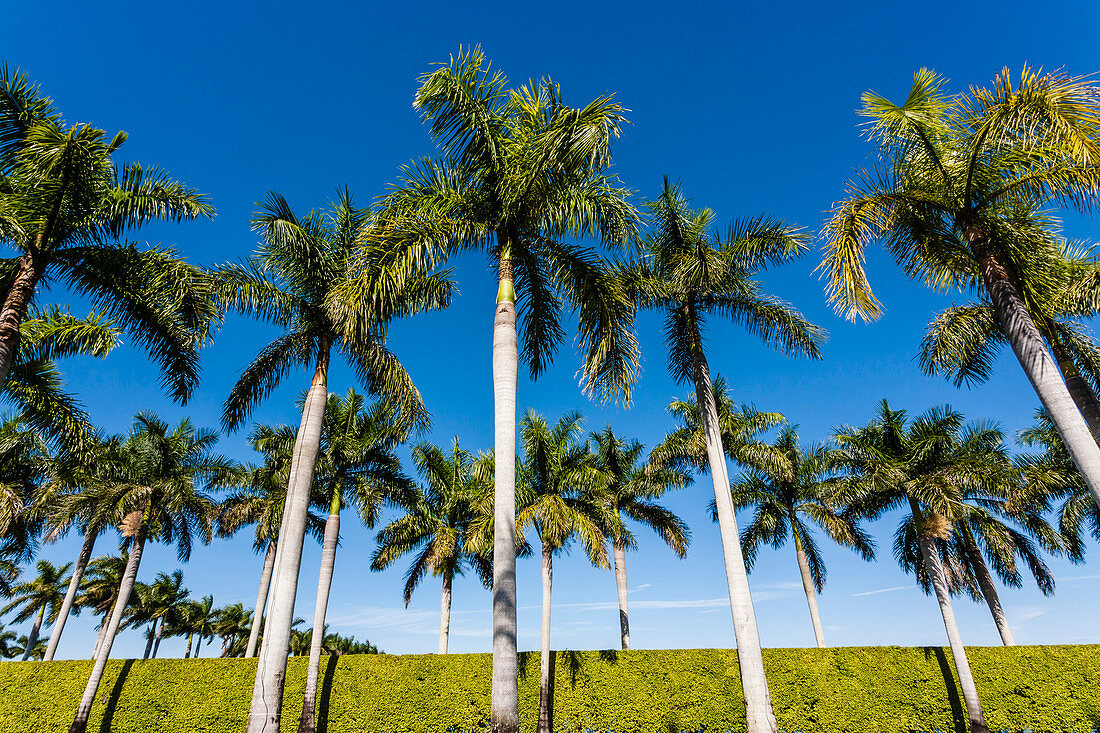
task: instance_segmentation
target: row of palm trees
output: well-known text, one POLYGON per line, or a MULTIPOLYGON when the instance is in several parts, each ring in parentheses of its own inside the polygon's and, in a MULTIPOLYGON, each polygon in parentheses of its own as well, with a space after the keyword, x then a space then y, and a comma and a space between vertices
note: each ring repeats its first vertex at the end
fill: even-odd
MULTIPOLYGON (((0 385, 59 441, 89 442, 78 404, 57 385, 52 359, 72 353, 105 354, 124 332, 161 366, 169 394, 184 401, 197 385, 199 353, 225 311, 236 311, 270 322, 282 331, 244 371, 225 403, 223 422, 231 430, 299 364, 312 375, 291 457, 252 702, 248 731, 277 731, 301 556, 328 401, 327 377, 334 350, 347 360, 368 392, 380 398, 398 433, 427 429, 428 413, 407 372, 385 344, 390 322, 447 306, 455 292, 446 258, 470 248, 485 252, 499 273, 494 324, 493 729, 510 733, 518 727, 515 576, 517 499, 515 387, 521 356, 535 379, 549 366, 566 335, 561 323, 566 307, 576 313, 584 390, 600 399, 629 402, 640 358, 633 317, 647 307, 664 314, 671 373, 694 387, 705 462, 713 483, 750 732, 776 731, 725 461, 727 457, 705 345, 705 327, 716 318, 728 317, 788 354, 820 358, 825 332, 761 287, 758 274, 808 252, 811 238, 795 225, 769 217, 737 221, 718 233, 713 212, 693 209, 672 183, 640 210, 612 171, 611 145, 626 123, 624 110, 609 96, 572 108, 548 78, 515 88, 474 48, 422 75, 415 99, 440 154, 410 165, 375 209, 357 207, 346 188, 327 209, 298 216, 280 195, 269 194, 252 221, 262 246, 245 262, 204 269, 186 264, 171 250, 128 245, 128 234, 152 220, 182 221, 213 214, 206 197, 157 171, 111 161, 126 137, 66 123, 35 85, 4 68, 0 104, 0 236, 13 247, 0 314, 0 385), (97 311, 82 321, 34 303, 39 285, 57 280, 91 297, 97 311), (621 249, 611 260, 575 240, 588 237, 621 249), (68 421, 50 421, 47 400, 68 407, 68 421)), ((854 180, 827 222, 821 270, 829 297, 844 315, 871 319, 880 312, 862 265, 865 247, 881 242, 908 274, 934 287, 983 293, 987 300, 938 316, 925 343, 923 367, 966 381, 987 375, 998 342, 1008 341, 1095 502, 1100 503, 1096 351, 1078 321, 1097 312, 1097 264, 1063 240, 1046 206, 1061 204, 1088 210, 1100 194, 1100 95, 1087 80, 1025 69, 1017 82, 1004 71, 990 87, 952 96, 934 73, 921 71, 901 106, 868 92, 862 110, 881 157, 880 169, 854 180)), ((159 485, 128 501, 130 557, 135 571, 152 526, 188 550, 199 506, 179 507, 182 525, 153 514, 159 485)), ((111 645, 105 641, 71 730, 82 731, 111 645)), ((342 498, 333 493, 325 533, 335 538, 342 498)), ((115 604, 107 636, 113 639, 126 604, 115 604)), ((981 712, 967 700, 972 730, 985 730, 981 712)), ((135 580, 128 567, 118 602, 129 596, 135 580)))

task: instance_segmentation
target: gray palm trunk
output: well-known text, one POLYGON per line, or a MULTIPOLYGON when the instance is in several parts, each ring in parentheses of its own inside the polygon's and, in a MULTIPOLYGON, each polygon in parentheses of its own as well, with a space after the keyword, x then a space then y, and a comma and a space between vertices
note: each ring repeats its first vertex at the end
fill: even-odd
POLYGON ((1004 267, 994 256, 992 244, 985 232, 975 226, 967 225, 964 230, 978 263, 999 323, 1020 364, 1050 417, 1098 506, 1100 506, 1100 447, 1070 395, 1067 387, 1022 299, 1004 267))
POLYGON ((299 733, 312 733, 315 729, 316 696, 319 674, 320 657, 323 640, 325 621, 333 574, 340 524, 339 508, 335 509, 327 518, 323 542, 313 629, 303 703, 303 707, 298 728, 299 733))
POLYGON ((1096 440, 1100 441, 1100 402, 1091 387, 1081 374, 1061 343, 1051 338, 1050 343, 1052 352, 1064 379, 1071 398, 1081 413, 1090 431, 1096 440))
POLYGON ((990 611, 1004 646, 1014 646, 1015 642, 999 599, 999 595, 990 572, 980 551, 972 542, 967 542, 967 549, 982 595, 985 600, 990 611))
POLYGON ((163 637, 164 627, 164 620, 162 619, 155 635, 155 640, 152 651, 151 658, 155 659, 159 650, 159 646, 163 637))
POLYGON ((625 548, 621 542, 615 541, 613 545, 614 570, 617 589, 621 638, 621 649, 630 650, 630 641, 628 615, 627 581, 625 548))
POLYGON ((104 638, 98 649, 94 666, 78 707, 72 724, 69 729, 69 733, 85 733, 89 714, 95 701, 95 697, 113 644, 130 598, 134 585, 147 534, 144 516, 138 527, 121 582, 118 595, 111 613, 104 638))
POLYGON ((86 533, 84 542, 81 549, 60 610, 52 629, 50 638, 44 658, 45 661, 53 661, 59 641, 79 588, 84 572, 91 557, 94 545, 98 532, 89 528, 86 533))
POLYGON ((149 632, 146 646, 144 651, 143 660, 149 659, 152 651, 157 624, 157 620, 154 620, 149 632))
POLYGON ((792 528, 797 559, 804 589, 806 596, 815 637, 818 648, 826 648, 816 598, 816 592, 807 556, 797 530, 792 520, 792 528))
POLYGON ((276 558, 277 542, 273 540, 268 543, 263 568, 248 642, 244 658, 251 658, 255 656, 268 595, 272 573, 276 558))
POLYGON ((108 611, 104 616, 99 626, 97 637, 93 650, 92 659, 95 659, 98 655, 98 651, 102 644, 104 638, 105 638, 109 622, 110 613, 108 611))
POLYGON ((187 640, 187 644, 185 654, 185 659, 189 659, 191 656, 192 647, 194 638, 194 634, 188 634, 187 640))
POLYGON ((959 681, 960 688, 969 720, 971 733, 989 733, 982 710, 966 654, 953 612, 942 562, 932 537, 926 534, 920 526, 921 520, 920 510, 916 509, 915 517, 918 523, 918 541, 926 571, 930 577, 942 615, 959 681))
POLYGON ((22 657, 22 661, 27 661, 30 657, 37 642, 47 606, 45 601, 41 606, 31 630, 27 640, 26 646, 22 657))
POLYGON ((290 632, 292 623, 311 488, 319 447, 327 395, 326 381, 328 362, 328 349, 324 346, 304 406, 300 427, 296 438, 281 527, 279 533, 279 544, 272 583, 270 608, 265 621, 265 638, 260 650, 246 733, 278 733, 285 677, 290 632))
MULTIPOLYGON (((492 361, 493 366, 495 459, 493 575, 493 638, 491 715, 491 733, 517 733, 519 727, 516 604, 515 488, 516 393, 519 354, 514 295, 497 303, 494 321, 492 361)), ((511 263, 509 259, 501 258, 501 285, 511 290, 511 263)))
POLYGON ((445 571, 443 577, 441 599, 441 606, 439 640, 438 651, 439 654, 447 654, 448 650, 450 617, 451 613, 453 574, 451 571, 445 571))
POLYGON ((553 729, 554 662, 550 646, 551 616, 551 595, 553 575, 553 550, 544 542, 542 549, 542 603, 540 665, 540 700, 537 733, 550 733, 553 729))
POLYGON ((693 377, 716 501, 717 515, 722 541, 725 568, 738 655, 740 676, 745 700, 747 729, 748 733, 777 733, 778 728, 771 702, 762 656, 754 610, 732 500, 724 450, 721 437, 709 368, 697 338, 696 349, 692 359, 693 377))

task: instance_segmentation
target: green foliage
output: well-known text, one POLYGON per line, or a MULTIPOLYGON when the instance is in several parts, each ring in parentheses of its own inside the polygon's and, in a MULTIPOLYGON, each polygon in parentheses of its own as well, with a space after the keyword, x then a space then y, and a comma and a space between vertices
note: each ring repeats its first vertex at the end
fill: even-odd
MULTIPOLYGON (((844 733, 958 730, 965 720, 949 652, 939 648, 864 647, 854 648, 765 650, 764 658, 780 728, 785 731, 844 733)), ((556 726, 559 731, 744 731, 743 709, 735 650, 557 652, 556 726)), ((323 659, 318 710, 320 729, 328 733, 487 730, 491 656, 479 655, 343 655, 323 659)), ((176 660, 110 661, 88 729, 124 733, 192 732, 235 733, 244 726, 256 660, 176 660)), ((1093 693, 1100 688, 1100 646, 974 647, 968 651, 991 731, 1090 732, 1100 720, 1100 706, 1093 693)), ((0 664, 0 732, 45 733, 65 729, 78 701, 91 661, 0 664)), ((520 655, 521 729, 534 730, 538 698, 538 654, 520 655)), ((307 659, 289 659, 283 721, 297 720, 307 659)))

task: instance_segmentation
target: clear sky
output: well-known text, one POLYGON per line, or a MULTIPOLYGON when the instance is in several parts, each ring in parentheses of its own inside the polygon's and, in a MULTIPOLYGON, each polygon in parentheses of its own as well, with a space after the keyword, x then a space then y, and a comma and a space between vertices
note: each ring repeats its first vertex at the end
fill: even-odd
MULTIPOLYGON (((1100 69, 1096 38, 1100 5, 1072 0, 1041 6, 1022 2, 826 3, 238 3, 12 3, 3 11, 8 29, 1 58, 37 79, 69 119, 131 134, 117 158, 159 165, 210 195, 219 212, 215 221, 148 228, 145 240, 175 244, 195 263, 212 264, 246 257, 257 242, 247 223, 256 201, 273 188, 301 211, 322 205, 346 182, 363 203, 384 192, 402 164, 435 149, 411 104, 417 77, 463 45, 477 44, 514 83, 550 75, 574 105, 613 91, 632 121, 614 150, 617 171, 640 198, 656 196, 664 174, 679 180, 697 205, 713 207, 720 221, 767 211, 817 233, 851 173, 872 161, 855 112, 864 89, 903 99, 915 71, 926 65, 949 77, 955 90, 989 82, 1002 67, 1028 64, 1085 75, 1100 69)), ((869 258, 870 278, 887 311, 875 325, 847 324, 825 306, 815 253, 767 276, 766 285, 831 332, 822 361, 793 360, 773 353, 734 327, 716 323, 709 333, 711 368, 729 378, 734 399, 785 414, 807 441, 823 439, 837 423, 863 424, 883 397, 915 413, 945 402, 974 418, 991 419, 1011 434, 1028 425, 1038 402, 1014 360, 1002 357, 994 380, 970 391, 921 375, 914 358, 924 324, 957 296, 929 294, 876 251, 869 258)), ((481 255, 455 261, 461 294, 449 311, 395 325, 391 343, 422 391, 435 421, 428 439, 444 446, 456 435, 472 451, 492 445, 491 330, 495 285, 481 255)), ((628 561, 633 645, 644 648, 733 646, 718 534, 704 510, 712 492, 706 479, 667 500, 694 531, 690 555, 683 562, 645 533, 628 561)), ((244 366, 275 332, 264 325, 230 316, 205 357, 200 393, 184 408, 171 403, 158 389, 158 375, 141 353, 123 347, 104 361, 76 360, 63 364, 70 383, 103 429, 122 433, 139 409, 216 428, 222 400, 244 366)), ((827 642, 834 645, 945 643, 937 605, 895 566, 890 549, 896 516, 871 525, 881 559, 871 565, 823 541, 830 579, 819 602, 827 642)), ((406 611, 400 598, 404 566, 379 574, 368 571, 374 532, 345 520, 329 608, 331 626, 395 652, 435 651, 440 583, 426 579, 406 611)), ((652 447, 671 426, 665 405, 688 392, 668 378, 658 321, 646 316, 639 324, 645 369, 631 410, 593 405, 576 387, 577 356, 567 348, 537 385, 521 374, 518 403, 555 419, 565 410, 582 410, 592 430, 607 425, 652 447)), ((1089 545, 1089 565, 1050 561, 1058 581, 1056 597, 1044 598, 1031 585, 1002 595, 1018 643, 1100 642, 1094 611, 1100 585, 1096 545, 1089 545)), ((610 648, 618 645, 614 580, 575 552, 555 564, 554 648, 610 648)), ((793 551, 764 549, 750 578, 764 646, 807 646, 813 639, 793 551)), ((254 603, 261 562, 245 535, 198 549, 183 570, 193 597, 213 593, 216 604, 254 603)), ((471 577, 455 582, 452 651, 489 651, 490 595, 471 577)), ((538 559, 519 563, 520 648, 538 648, 538 559)), ((256 421, 298 423, 294 400, 310 376, 297 372, 254 413, 256 421)), ((996 644, 997 634, 986 609, 960 598, 955 609, 968 644, 996 644)), ((311 623, 319 549, 310 541, 303 565, 297 613, 311 623)), ((87 656, 95 638, 88 614, 69 625, 59 656, 87 656)), ((166 547, 145 552, 140 579, 181 567, 166 547)), ((253 459, 243 432, 222 438, 220 450, 243 461, 253 459)), ((53 562, 72 561, 80 544, 74 536, 42 551, 53 562)), ((1075 216, 1066 219, 1069 237, 1096 240, 1096 222, 1075 216)), ((140 633, 128 630, 116 645, 117 656, 141 654, 140 633)), ((333 393, 354 385, 352 374, 341 364, 330 375, 333 393)), ((39 297, 86 309, 86 304, 56 290, 39 297)), ((182 655, 183 641, 169 640, 161 654, 182 655)), ((102 537, 97 552, 113 550, 114 536, 102 537)))

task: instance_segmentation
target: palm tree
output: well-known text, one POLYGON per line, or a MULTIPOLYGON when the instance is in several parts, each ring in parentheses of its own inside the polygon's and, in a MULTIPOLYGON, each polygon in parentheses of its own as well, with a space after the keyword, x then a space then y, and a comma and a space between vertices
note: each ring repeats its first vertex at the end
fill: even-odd
POLYGON ((818 358, 825 332, 784 301, 763 292, 755 276, 766 267, 791 260, 807 250, 807 237, 799 230, 777 220, 761 217, 732 223, 724 236, 711 231, 715 215, 708 209, 692 211, 680 191, 666 179, 661 196, 648 204, 655 227, 641 242, 639 259, 622 273, 639 307, 658 310, 664 315, 670 370, 678 383, 693 383, 716 500, 749 733, 775 733, 777 728, 765 676, 755 618, 731 500, 724 448, 703 336, 708 317, 716 315, 738 321, 767 344, 788 352, 818 358))
POLYGON ((22 655, 23 660, 31 659, 35 661, 42 661, 45 653, 45 641, 41 639, 33 639, 26 636, 22 636, 17 640, 18 648, 18 653, 22 655))
POLYGON ((137 604, 131 614, 132 624, 149 623, 150 627, 147 633, 147 643, 143 659, 155 658, 159 649, 159 645, 165 633, 165 627, 183 604, 188 602, 189 591, 182 586, 183 576, 181 570, 176 570, 171 575, 162 572, 158 573, 153 583, 147 585, 138 583, 135 589, 137 604))
POLYGON ((346 396, 330 395, 326 409, 318 471, 315 480, 318 489, 326 494, 330 507, 325 527, 315 610, 314 629, 298 733, 312 733, 315 728, 315 707, 323 632, 340 530, 340 511, 345 504, 354 507, 365 527, 373 528, 386 504, 409 501, 410 483, 401 471, 400 462, 394 451, 405 439, 407 431, 400 426, 394 410, 381 402, 364 410, 364 398, 350 388, 346 396))
POLYGON ((492 583, 491 561, 485 553, 475 550, 474 531, 482 517, 481 506, 492 501, 491 466, 487 456, 474 456, 459 447, 457 435, 449 453, 434 445, 423 443, 412 448, 412 460, 424 483, 407 507, 404 515, 394 520, 378 533, 371 568, 376 571, 385 570, 402 557, 415 552, 416 556, 405 575, 404 600, 407 608, 415 589, 428 572, 442 578, 442 588, 438 653, 446 655, 448 647, 453 578, 472 568, 488 589, 492 583))
MULTIPOLYGON (((289 470, 291 466, 296 431, 290 426, 275 427, 256 425, 249 439, 254 449, 263 455, 264 465, 246 467, 247 476, 244 488, 224 499, 219 508, 219 535, 227 537, 247 525, 255 525, 253 550, 265 550, 265 556, 251 629, 244 657, 255 657, 278 545, 278 535, 283 516, 289 470)), ((324 520, 311 509, 306 516, 306 530, 320 541, 324 530, 324 520)))
POLYGON ((429 418, 410 376, 386 345, 387 324, 398 318, 448 306, 453 289, 446 275, 427 274, 425 268, 399 248, 367 244, 365 235, 371 224, 370 211, 355 206, 346 188, 326 212, 297 217, 283 197, 271 192, 253 219, 253 229, 261 233, 262 243, 256 255, 246 264, 224 266, 213 272, 221 304, 271 322, 285 330, 244 371, 225 402, 222 421, 229 430, 237 428, 257 402, 267 396, 296 364, 313 372, 294 448, 271 591, 271 606, 266 617, 266 641, 260 652, 249 716, 249 733, 278 731, 288 642, 312 483, 319 448, 327 394, 327 374, 334 347, 352 364, 366 389, 394 404, 403 426, 426 427, 429 418))
POLYGON ((189 600, 175 607, 165 618, 165 636, 183 636, 187 638, 187 644, 184 658, 190 658, 194 646, 196 659, 204 637, 214 635, 214 625, 216 618, 214 614, 213 596, 207 594, 201 601, 189 600), (192 645, 197 636, 198 646, 192 645))
POLYGON ((18 418, 0 418, 0 593, 7 593, 17 573, 16 563, 29 561, 34 555, 50 505, 48 492, 42 491, 49 479, 50 467, 54 465, 55 459, 47 442, 39 431, 30 429, 18 418))
POLYGON ((1015 237, 1015 224, 1021 213, 1040 211, 1052 201, 1088 208, 1100 193, 1100 93, 1085 79, 1037 72, 1025 67, 1016 85, 1005 68, 990 88, 973 89, 969 95, 950 96, 944 91, 945 79, 927 69, 917 72, 908 98, 900 107, 871 92, 864 93, 861 113, 870 120, 869 137, 878 144, 884 167, 881 173, 849 184, 849 197, 834 208, 826 230, 828 239, 822 263, 830 299, 847 318, 875 319, 882 311, 871 290, 862 263, 866 246, 880 240, 906 273, 938 289, 985 290, 1001 330, 1082 473, 1096 502, 1100 505, 1100 448, 1067 390, 1026 302, 1047 302, 1044 291, 1060 286, 1065 259, 1051 236, 1043 247, 1037 237, 1015 237))
POLYGON ((119 528, 129 549, 127 562, 103 640, 99 647, 94 666, 70 728, 70 733, 83 733, 116 634, 130 600, 145 543, 149 540, 175 544, 180 561, 188 560, 195 538, 205 543, 211 541, 217 504, 205 490, 236 484, 240 471, 232 461, 211 451, 218 437, 214 431, 196 430, 186 418, 173 428, 152 413, 147 412, 136 415, 134 428, 122 447, 123 464, 116 501, 123 519, 119 528))
POLYGON ((132 163, 117 166, 111 158, 128 137, 123 131, 108 139, 103 131, 82 123, 67 125, 49 99, 20 72, 4 66, 0 67, 0 191, 6 203, 0 217, 0 240, 19 255, 4 260, 5 282, 0 310, 0 385, 7 385, 20 344, 21 326, 34 303, 35 292, 54 279, 89 297, 98 311, 113 320, 162 368, 162 382, 176 400, 186 400, 198 382, 198 348, 204 343, 216 314, 205 277, 168 248, 152 247, 141 250, 129 242, 132 233, 151 221, 177 222, 214 216, 207 197, 168 177, 166 172, 132 163))
POLYGON ((18 642, 17 636, 16 632, 9 630, 2 630, 0 633, 0 658, 7 659, 13 659, 17 656, 23 652, 17 645, 14 645, 10 642, 18 642))
POLYGON ((970 490, 983 491, 1002 485, 1011 466, 997 456, 1003 451, 1001 432, 984 424, 966 425, 962 416, 948 408, 933 408, 909 423, 905 411, 894 411, 883 399, 877 416, 863 428, 842 427, 834 437, 844 453, 842 460, 851 477, 844 492, 852 512, 872 519, 891 509, 908 508, 895 536, 895 549, 903 568, 907 567, 900 548, 911 541, 917 545, 924 572, 935 593, 947 633, 972 733, 989 733, 950 601, 950 576, 944 566, 939 544, 949 540, 955 531, 955 523, 968 515, 970 508, 962 499, 970 490))
POLYGON ((734 510, 753 508, 752 520, 740 536, 747 569, 751 571, 761 545, 768 544, 777 549, 792 538, 817 645, 824 649, 825 643, 815 596, 823 590, 827 572, 820 549, 810 529, 811 523, 823 530, 835 543, 852 548, 868 561, 875 559, 873 541, 859 526, 857 517, 837 506, 834 500, 840 478, 839 467, 841 456, 835 448, 825 444, 813 444, 802 450, 795 427, 786 427, 772 444, 780 458, 779 464, 753 469, 730 485, 734 510))
POLYGON ((595 468, 600 472, 605 483, 604 494, 616 519, 612 529, 622 530, 612 534, 613 559, 617 590, 622 650, 630 649, 627 595, 626 550, 636 548, 636 542, 632 534, 621 524, 623 515, 650 528, 681 558, 685 557, 690 540, 690 532, 684 522, 675 514, 655 501, 669 489, 685 487, 690 480, 686 474, 673 468, 658 465, 651 459, 642 466, 637 465, 644 451, 644 446, 636 440, 627 441, 616 436, 609 424, 603 431, 591 433, 589 439, 594 448, 595 468))
POLYGON ((520 535, 529 527, 533 527, 540 541, 542 560, 542 634, 538 733, 548 733, 553 730, 553 670, 550 664, 550 627, 553 559, 575 536, 579 539, 592 563, 599 567, 609 567, 605 537, 620 534, 619 522, 603 492, 603 477, 596 468, 587 444, 578 441, 583 429, 583 417, 576 412, 563 415, 552 428, 544 418, 529 410, 519 425, 525 458, 519 468, 519 483, 522 489, 516 523, 520 535))
POLYGON ((242 603, 239 602, 219 609, 214 612, 214 621, 212 627, 215 634, 222 638, 222 652, 220 656, 224 658, 238 656, 244 651, 240 648, 254 624, 253 613, 245 609, 242 603))
POLYGON ((120 556, 107 556, 97 558, 89 562, 83 575, 78 595, 75 600, 75 606, 82 608, 89 608, 100 617, 99 631, 92 655, 93 660, 98 656, 98 651, 109 625, 109 615, 115 604, 125 570, 128 565, 129 554, 124 549, 120 556))
POLYGON ((625 241, 634 231, 638 217, 618 179, 610 173, 610 146, 625 122, 624 110, 607 95, 579 107, 567 106, 557 85, 545 78, 513 90, 477 47, 453 57, 422 77, 413 103, 423 114, 442 155, 405 168, 401 184, 384 201, 382 236, 450 251, 473 248, 486 252, 499 275, 493 330, 495 477, 492 724, 494 733, 513 733, 519 728, 515 607, 515 499, 516 381, 521 354, 535 379, 549 366, 566 334, 561 326, 562 310, 567 304, 578 313, 585 391, 628 402, 638 363, 637 342, 630 324, 632 309, 594 251, 564 239, 592 234, 604 242, 625 241))
POLYGON ((22 659, 27 660, 35 650, 42 623, 46 618, 51 623, 55 620, 63 599, 61 588, 68 584, 69 578, 64 577, 70 568, 71 564, 56 567, 46 560, 40 559, 36 565, 38 573, 36 577, 13 586, 12 591, 13 600, 0 610, 0 615, 5 615, 13 610, 17 612, 12 620, 16 623, 21 623, 34 616, 35 620, 26 641, 19 640, 25 647, 22 659))

